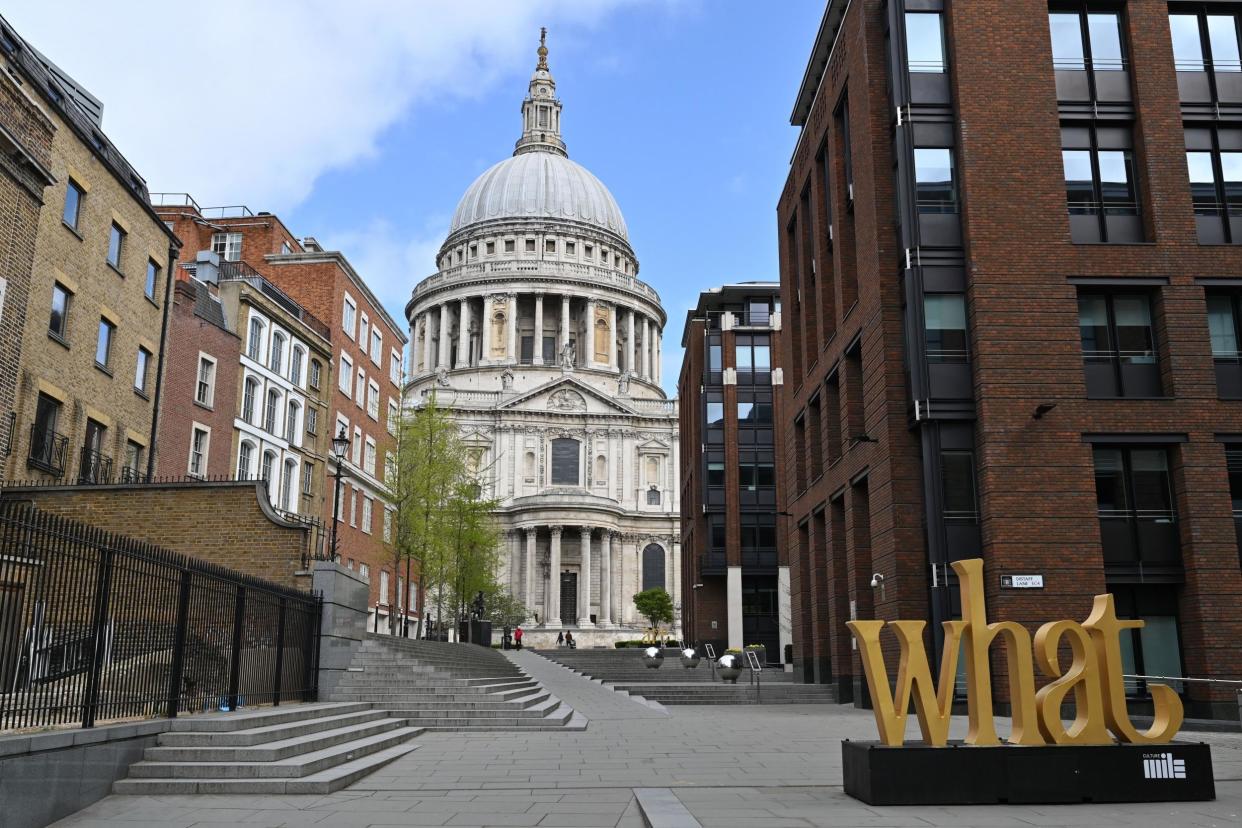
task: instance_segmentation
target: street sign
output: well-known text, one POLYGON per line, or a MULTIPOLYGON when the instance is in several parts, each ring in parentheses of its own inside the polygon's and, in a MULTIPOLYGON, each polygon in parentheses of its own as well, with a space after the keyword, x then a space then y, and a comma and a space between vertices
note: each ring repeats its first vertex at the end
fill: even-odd
POLYGON ((1001 588, 1008 589, 1040 589, 1044 588, 1044 579, 1042 574, 1028 574, 1016 575, 1001 575, 1001 588))

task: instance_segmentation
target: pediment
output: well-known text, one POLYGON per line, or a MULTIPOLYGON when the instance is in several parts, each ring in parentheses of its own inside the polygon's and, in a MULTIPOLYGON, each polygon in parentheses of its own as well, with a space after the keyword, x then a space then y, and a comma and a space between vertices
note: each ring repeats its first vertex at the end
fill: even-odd
POLYGON ((645 452, 650 453, 667 453, 670 448, 670 442, 656 438, 651 438, 637 445, 637 450, 641 453, 645 452))
POLYGON ((622 403, 572 376, 566 376, 554 380, 505 402, 498 407, 502 410, 546 411, 555 414, 600 415, 635 414, 633 410, 622 403))

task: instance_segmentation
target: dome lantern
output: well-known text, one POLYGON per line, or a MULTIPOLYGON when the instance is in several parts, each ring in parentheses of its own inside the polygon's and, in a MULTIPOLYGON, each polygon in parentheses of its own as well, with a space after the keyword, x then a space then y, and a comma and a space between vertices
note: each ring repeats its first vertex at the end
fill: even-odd
POLYGON ((567 152, 561 136, 560 120, 562 107, 560 100, 556 98, 556 85, 547 63, 546 26, 541 31, 537 65, 530 81, 528 93, 521 106, 523 131, 516 144, 514 155, 530 152, 548 152, 567 157, 567 152))

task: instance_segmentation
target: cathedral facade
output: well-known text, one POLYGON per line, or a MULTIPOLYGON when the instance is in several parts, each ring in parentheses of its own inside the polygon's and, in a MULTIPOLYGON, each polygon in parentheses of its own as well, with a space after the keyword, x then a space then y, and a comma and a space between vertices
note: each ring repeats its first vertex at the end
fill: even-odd
POLYGON ((675 603, 674 635, 680 635, 681 604, 677 401, 668 399, 660 387, 661 340, 666 318, 657 292, 638 278, 639 265, 616 199, 592 173, 569 159, 561 133, 561 106, 541 38, 538 63, 522 106, 522 132, 513 155, 479 175, 460 201, 437 259, 437 273, 418 283, 406 308, 413 345, 408 398, 418 404, 434 393, 438 405, 449 410, 498 507, 503 543, 499 581, 532 612, 527 642, 539 647, 568 628, 584 647, 638 636, 644 624, 631 597, 654 585, 666 588, 675 603))

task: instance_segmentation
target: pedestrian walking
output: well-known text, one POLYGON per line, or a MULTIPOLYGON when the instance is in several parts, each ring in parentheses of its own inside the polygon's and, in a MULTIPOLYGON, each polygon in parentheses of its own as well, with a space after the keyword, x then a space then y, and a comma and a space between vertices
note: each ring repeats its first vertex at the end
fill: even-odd
POLYGON ((568 648, 572 649, 576 649, 576 642, 573 637, 571 632, 567 631, 565 634, 565 644, 568 648))
POLYGON ((557 637, 556 644, 557 648, 562 648, 566 645, 564 632, 559 632, 557 637))
POLYGON ((515 647, 518 651, 522 649, 523 630, 520 625, 515 628, 514 635, 515 647))

